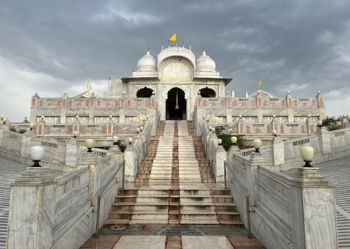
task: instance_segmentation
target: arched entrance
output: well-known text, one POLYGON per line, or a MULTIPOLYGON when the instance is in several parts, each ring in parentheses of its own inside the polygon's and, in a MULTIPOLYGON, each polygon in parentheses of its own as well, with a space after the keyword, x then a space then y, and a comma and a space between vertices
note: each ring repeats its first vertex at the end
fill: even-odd
POLYGON ((136 94, 136 97, 139 98, 150 98, 154 93, 155 92, 151 89, 146 87, 143 88, 138 90, 136 94))
POLYGON ((175 87, 168 91, 168 97, 166 101, 166 119, 169 120, 186 120, 186 106, 187 108, 186 102, 185 95, 184 91, 179 88, 175 87))
POLYGON ((216 97, 216 93, 213 89, 206 87, 199 90, 199 95, 203 98, 214 98, 216 97))

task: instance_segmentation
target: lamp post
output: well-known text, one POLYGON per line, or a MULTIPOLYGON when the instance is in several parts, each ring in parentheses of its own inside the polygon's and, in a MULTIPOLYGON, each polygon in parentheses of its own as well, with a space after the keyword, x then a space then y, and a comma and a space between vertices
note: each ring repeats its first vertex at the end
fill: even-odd
POLYGON ((302 167, 312 167, 311 162, 314 156, 314 148, 308 144, 304 145, 303 145, 300 150, 300 154, 303 159, 305 163, 306 164, 302 167))
POLYGON ((140 132, 143 132, 144 128, 142 125, 140 128, 140 132))
POLYGON ((44 147, 40 145, 36 145, 31 147, 31 151, 30 152, 33 163, 32 167, 41 167, 41 165, 39 163, 43 157, 44 153, 44 147))
POLYGON ((138 135, 140 132, 140 128, 137 128, 136 130, 138 135))
POLYGON ((255 139, 253 142, 255 148, 255 152, 258 153, 260 153, 260 149, 262 145, 262 141, 259 139, 255 139))
POLYGON ((129 145, 131 145, 133 141, 133 138, 131 137, 128 138, 129 145))
POLYGON ((91 153, 92 151, 93 146, 94 148, 95 142, 93 139, 86 139, 85 143, 86 141, 86 145, 88 149, 87 153, 88 152, 91 153))
POLYGON ((7 116, 5 116, 2 118, 3 121, 4 126, 6 124, 8 120, 7 116))

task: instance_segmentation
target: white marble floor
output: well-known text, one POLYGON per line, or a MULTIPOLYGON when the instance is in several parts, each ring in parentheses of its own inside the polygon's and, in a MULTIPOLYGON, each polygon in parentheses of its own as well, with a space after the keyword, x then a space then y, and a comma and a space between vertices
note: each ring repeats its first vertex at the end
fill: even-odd
MULTIPOLYGON (((122 236, 116 245, 115 245, 114 249, 164 249, 166 242, 166 236, 122 236)), ((233 249, 233 248, 228 240, 225 236, 182 236, 182 248, 185 249, 233 249)))

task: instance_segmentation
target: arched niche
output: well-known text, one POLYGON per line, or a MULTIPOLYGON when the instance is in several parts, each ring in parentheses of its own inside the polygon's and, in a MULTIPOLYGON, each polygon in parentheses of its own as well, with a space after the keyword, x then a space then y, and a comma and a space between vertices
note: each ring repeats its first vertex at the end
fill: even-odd
POLYGON ((146 87, 139 89, 136 94, 136 97, 139 98, 150 98, 153 94, 154 96, 154 90, 150 88, 146 87))
POLYGON ((216 93, 215 90, 214 90, 210 88, 206 87, 199 90, 199 95, 203 98, 214 98, 216 97, 216 93))

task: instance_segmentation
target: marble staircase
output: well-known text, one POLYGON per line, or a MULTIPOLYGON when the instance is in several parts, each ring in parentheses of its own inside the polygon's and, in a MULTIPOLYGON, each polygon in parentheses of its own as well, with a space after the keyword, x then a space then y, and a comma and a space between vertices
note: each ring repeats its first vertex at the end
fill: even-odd
POLYGON ((162 123, 157 135, 152 138, 145 159, 141 162, 134 186, 129 186, 119 190, 108 219, 105 225, 148 224, 220 224, 231 225, 239 227, 243 226, 229 190, 221 187, 215 183, 209 162, 206 158, 200 138, 193 136, 193 130, 187 121, 167 121, 162 123))

